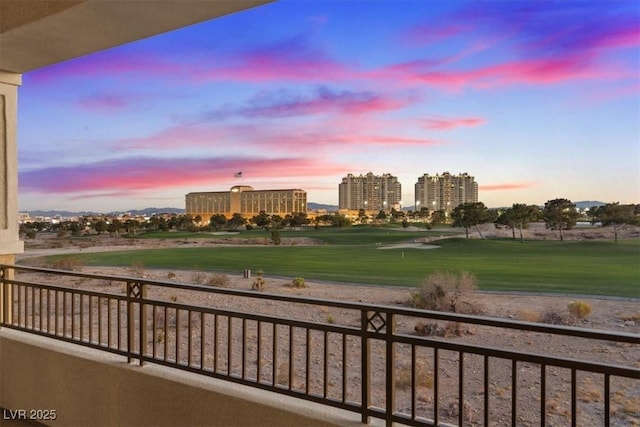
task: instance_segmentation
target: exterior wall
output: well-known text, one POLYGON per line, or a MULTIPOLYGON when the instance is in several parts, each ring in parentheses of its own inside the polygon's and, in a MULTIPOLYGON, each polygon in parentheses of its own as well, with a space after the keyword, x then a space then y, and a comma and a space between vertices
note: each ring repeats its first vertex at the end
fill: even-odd
POLYGON ((18 185, 17 180, 18 176, 17 153, 17 102, 18 88, 21 83, 21 75, 9 73, 0 71, 0 255, 9 255, 23 252, 23 242, 19 241, 18 218, 18 185))
POLYGON ((235 186, 228 192, 202 192, 190 193, 186 195, 186 214, 194 217, 199 216, 206 222, 215 214, 222 214, 229 218, 236 212, 246 217, 252 217, 263 211, 270 215, 276 214, 282 216, 301 212, 306 214, 307 208, 307 195, 305 191, 299 189, 263 190, 255 191, 251 186, 235 186))
POLYGON ((389 211, 393 208, 399 209, 402 197, 401 190, 401 186, 396 177, 389 174, 374 175, 370 171, 368 174, 356 176, 352 174, 348 174, 339 185, 339 209, 343 210, 356 210, 363 209, 370 212, 389 211))
POLYGON ((358 426, 359 415, 235 384, 154 365, 139 366, 127 364, 123 358, 97 351, 11 330, 0 329, 0 407, 13 410, 26 409, 55 410, 56 420, 41 420, 44 424, 54 426, 120 426, 124 425, 147 426, 311 426, 358 426))
POLYGON ((273 190, 269 191, 258 191, 244 192, 240 194, 240 209, 238 212, 244 215, 251 216, 258 215, 260 211, 264 211, 268 214, 273 214, 284 215, 302 212, 304 214, 307 210, 307 199, 306 192, 299 190, 273 190))
POLYGON ((426 174, 419 178, 415 186, 415 205, 417 210, 421 207, 425 207, 431 210, 442 210, 449 212, 462 203, 471 203, 478 202, 478 186, 473 176, 463 173, 456 176, 446 172, 441 175, 430 175, 426 174))
POLYGON ((208 220, 213 214, 220 213, 224 214, 228 216, 231 209, 231 192, 201 192, 199 193, 190 193, 186 195, 186 214, 194 217, 199 216, 203 218, 203 220, 208 220))

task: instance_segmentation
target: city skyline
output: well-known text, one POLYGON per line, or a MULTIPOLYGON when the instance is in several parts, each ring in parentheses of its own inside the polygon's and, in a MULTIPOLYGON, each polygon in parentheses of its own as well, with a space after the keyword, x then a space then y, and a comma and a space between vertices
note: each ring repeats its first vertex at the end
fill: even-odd
POLYGON ((553 198, 638 203, 640 191, 640 9, 632 2, 544 2, 288 1, 284 0, 24 74, 18 96, 19 210, 50 209, 112 211, 157 206, 183 207, 186 193, 224 190, 238 184, 261 188, 302 188, 311 202, 338 205, 337 185, 345 174, 392 173, 404 185, 402 205, 413 205, 413 183, 423 174, 468 172, 479 182, 479 200, 492 208, 516 203, 541 204, 553 198))

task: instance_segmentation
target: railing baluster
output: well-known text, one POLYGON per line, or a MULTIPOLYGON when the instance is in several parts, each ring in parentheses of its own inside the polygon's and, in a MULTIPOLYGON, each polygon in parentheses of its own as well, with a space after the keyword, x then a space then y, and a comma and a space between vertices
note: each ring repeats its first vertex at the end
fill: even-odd
POLYGON ((458 396, 459 407, 458 416, 459 420, 459 424, 461 427, 464 423, 464 353, 459 351, 459 362, 458 383, 459 391, 458 389, 459 398, 458 396))
POLYGON ((261 346, 262 340, 262 322, 259 320, 257 323, 257 339, 256 372, 256 380, 259 384, 261 382, 262 364, 261 358, 262 354, 262 344, 261 346))
POLYGON ((540 388, 541 395, 540 397, 540 401, 541 425, 544 426, 546 425, 546 370, 546 366, 544 363, 540 365, 541 369, 540 388))
POLYGON ((348 352, 347 345, 347 336, 344 332, 342 335, 342 402, 345 403, 347 399, 347 367, 348 363, 347 352, 348 352))
MULTIPOLYGON (((33 286, 29 289, 31 289, 31 314, 30 319, 31 329, 35 329, 35 287, 33 286)), ((63 318, 66 319, 66 316, 63 318)))
POLYGON ((605 427, 610 427, 610 376, 607 372, 604 375, 604 397, 605 413, 604 417, 605 427))
MULTIPOLYGON (((67 336, 67 292, 63 290, 62 295, 62 336, 65 337, 67 336)), ((32 305, 33 303, 33 298, 32 300, 32 305)), ((33 287, 32 290, 33 292, 33 287)))
POLYGON ((142 366, 145 362, 145 353, 147 345, 146 304, 143 302, 146 297, 146 288, 143 283, 139 282, 139 293, 138 297, 140 301, 139 302, 139 337, 140 341, 139 348, 140 346, 139 352, 140 356, 139 360, 139 364, 142 366))
MULTIPOLYGON (((128 363, 131 363, 134 355, 134 348, 135 338, 133 332, 135 329, 133 309, 133 299, 132 294, 133 290, 133 286, 132 282, 127 282, 127 337, 127 341, 128 363)), ((98 308, 98 322, 100 326, 100 311, 98 308)), ((99 299, 98 304, 99 306, 99 299)))
POLYGON ((187 350, 188 354, 187 359, 187 366, 191 366, 192 364, 192 312, 193 311, 189 310, 187 311, 188 317, 188 321, 187 350))
POLYGON ((110 349, 111 348, 112 336, 112 323, 111 304, 111 300, 109 297, 107 300, 107 345, 110 349))
POLYGON ((277 324, 273 322, 272 347, 272 382, 275 388, 277 384, 277 368, 278 352, 277 341, 278 331, 277 324))
POLYGON ((163 360, 166 361, 168 360, 168 347, 169 333, 168 322, 169 312, 169 308, 165 306, 164 309, 164 323, 163 327, 164 327, 163 331, 164 337, 163 360))
POLYGON ((416 350, 416 346, 412 344, 411 347, 411 408, 411 419, 415 421, 416 415, 416 377, 418 373, 417 368, 416 350))
POLYGON ((218 354, 219 350, 218 339, 218 315, 214 313, 214 334, 213 338, 214 348, 213 371, 216 372, 218 371, 218 354))
POLYGON ((511 361, 512 371, 512 376, 511 381, 512 379, 511 390, 511 406, 512 404, 511 413, 511 421, 512 427, 516 427, 517 415, 517 363, 516 359, 511 361))
POLYGON ((232 328, 233 324, 231 316, 227 316, 227 375, 230 376, 232 375, 232 365, 233 343, 232 328))
POLYGON ((71 299, 71 338, 73 339, 75 336, 75 293, 72 292, 70 295, 71 299))
POLYGON ((205 365, 205 354, 206 340, 205 327, 206 317, 205 313, 201 311, 200 314, 200 369, 204 371, 205 365))
MULTIPOLYGON (((23 305, 22 302, 22 298, 23 286, 19 286, 17 290, 18 290, 18 294, 17 305, 15 312, 17 312, 17 321, 18 325, 22 325, 22 310, 21 305, 23 305)), ((13 306, 13 301, 8 300, 10 305, 13 306)), ((13 323, 13 319, 10 319, 9 323, 13 323)))
POLYGON ((360 328, 361 338, 361 396, 362 403, 361 406, 361 422, 368 425, 369 417, 370 387, 370 377, 371 369, 369 361, 370 346, 370 342, 368 338, 368 327, 369 329, 368 311, 362 308, 361 313, 361 324, 360 328))
POLYGON ((180 341, 181 336, 180 329, 180 320, 181 316, 180 315, 181 311, 178 307, 175 310, 175 319, 176 323, 175 330, 175 362, 176 364, 180 364, 180 341))
POLYGON ((323 331, 323 348, 324 352, 323 363, 323 397, 327 399, 328 391, 328 378, 329 374, 328 372, 329 368, 329 364, 328 357, 329 357, 328 350, 328 335, 327 331, 323 331))
POLYGON ((157 343, 159 335, 157 332, 157 306, 154 304, 152 307, 152 326, 151 324, 152 330, 152 358, 156 360, 157 352, 157 343))
POLYGON ((84 341, 84 306, 83 308, 84 303, 84 299, 85 295, 81 294, 79 294, 79 339, 80 341, 84 341))
POLYGON ((571 425, 574 427, 577 425, 577 395, 576 397, 577 389, 577 373, 575 368, 572 368, 571 371, 571 425))
POLYGON ((55 335, 57 336, 59 333, 59 316, 58 299, 58 295, 59 291, 55 289, 55 308, 54 312, 55 326, 55 335))
POLYGON ((434 380, 433 384, 434 388, 434 396, 433 400, 434 406, 434 425, 438 426, 439 422, 439 351, 438 347, 434 347, 434 361, 433 366, 434 366, 433 370, 434 380))
POLYGON ((293 343, 293 330, 291 325, 289 325, 289 358, 288 362, 289 364, 288 387, 290 391, 292 389, 293 377, 294 368, 293 365, 293 350, 294 352, 293 343))
POLYGON ((245 379, 246 375, 246 334, 247 330, 246 329, 246 318, 243 318, 242 321, 241 342, 242 342, 241 355, 241 378, 245 379))
POLYGON ((386 325, 385 329, 386 353, 385 359, 386 365, 386 423, 387 427, 391 427, 392 423, 392 417, 395 411, 395 397, 396 393, 395 380, 395 340, 393 339, 395 319, 393 313, 386 313, 386 325))
POLYGON ((39 326, 38 328, 40 332, 41 331, 43 330, 43 296, 42 298, 43 289, 39 288, 38 296, 39 302, 39 312, 38 310, 39 326))
POLYGON ((121 300, 117 300, 117 345, 118 350, 122 350, 122 302, 121 300))
POLYGON ((484 369, 483 373, 484 377, 484 425, 487 426, 489 425, 489 391, 490 393, 489 386, 490 382, 489 363, 489 356, 484 354, 484 369))
POLYGON ((308 327, 306 330, 306 358, 305 363, 306 361, 305 382, 305 394, 309 395, 310 389, 310 379, 311 367, 310 369, 311 363, 311 331, 308 327))
MULTIPOLYGON (((94 297, 90 295, 88 303, 89 309, 88 318, 89 316, 88 324, 89 322, 89 342, 92 343, 93 341, 93 311, 94 313, 93 306, 93 299, 94 297)), ((49 301, 49 295, 48 298, 48 306, 50 306, 49 301)), ((48 315, 49 317, 49 312, 48 315)))

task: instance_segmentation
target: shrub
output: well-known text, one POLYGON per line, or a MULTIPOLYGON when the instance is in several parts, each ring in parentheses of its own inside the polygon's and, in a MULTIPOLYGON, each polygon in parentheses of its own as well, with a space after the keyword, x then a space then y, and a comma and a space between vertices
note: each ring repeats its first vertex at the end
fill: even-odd
POLYGON ((211 275, 207 283, 208 285, 218 287, 226 287, 230 284, 230 280, 228 276, 226 274, 220 273, 213 273, 215 274, 211 275))
POLYGON ((281 243, 281 236, 280 232, 277 228, 271 231, 271 240, 274 245, 280 245, 281 243))
POLYGON ((416 334, 422 336, 444 336, 446 331, 442 328, 436 323, 428 323, 418 322, 414 327, 416 334))
POLYGON ((635 312, 637 313, 628 314, 624 313, 618 315, 618 318, 623 321, 633 321, 635 322, 640 321, 640 312, 635 312))
POLYGON ((447 311, 461 313, 478 313, 479 310, 472 302, 464 300, 466 296, 477 289, 477 282, 474 275, 466 271, 462 271, 458 274, 451 272, 444 272, 438 271, 429 275, 425 280, 420 288, 410 296, 409 305, 416 308, 441 311, 447 311))
POLYGON ((572 323, 568 317, 557 312, 550 308, 542 315, 541 320, 542 323, 552 324, 559 325, 568 325, 572 323))
POLYGON ((195 272, 192 274, 191 281, 192 283, 197 284, 201 284, 205 283, 206 277, 204 273, 200 272, 195 272))
POLYGON ((400 389, 406 389, 411 387, 412 383, 412 379, 415 375, 415 385, 419 387, 433 388, 434 382, 434 378, 432 373, 425 363, 418 361, 413 369, 411 365, 403 365, 397 368, 395 374, 396 375, 395 382, 395 386, 400 389))
POLYGON ((291 282, 289 286, 295 288, 306 288, 307 286, 304 278, 300 277, 295 277, 291 282))
POLYGON ((581 319, 587 316, 591 311, 591 305, 585 301, 577 300, 572 302, 568 305, 568 309, 571 314, 572 315, 581 319))
POLYGON ((176 278, 176 274, 172 272, 170 272, 167 274, 167 278, 170 279, 174 279, 176 278))
POLYGON ((542 318, 542 316, 540 312, 528 309, 521 309, 517 314, 517 319, 522 321, 533 322, 540 322, 542 318))
POLYGON ((263 290, 265 287, 266 283, 263 277, 264 272, 262 271, 264 270, 257 270, 256 272, 256 276, 252 284, 252 289, 255 290, 263 290))

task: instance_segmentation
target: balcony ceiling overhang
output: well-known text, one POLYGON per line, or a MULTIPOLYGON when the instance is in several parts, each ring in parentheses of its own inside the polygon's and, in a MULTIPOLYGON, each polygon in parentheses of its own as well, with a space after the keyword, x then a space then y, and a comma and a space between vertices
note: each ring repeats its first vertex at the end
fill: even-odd
POLYGON ((19 74, 84 55, 152 36, 274 1, 270 0, 0 0, 0 71, 19 74))

